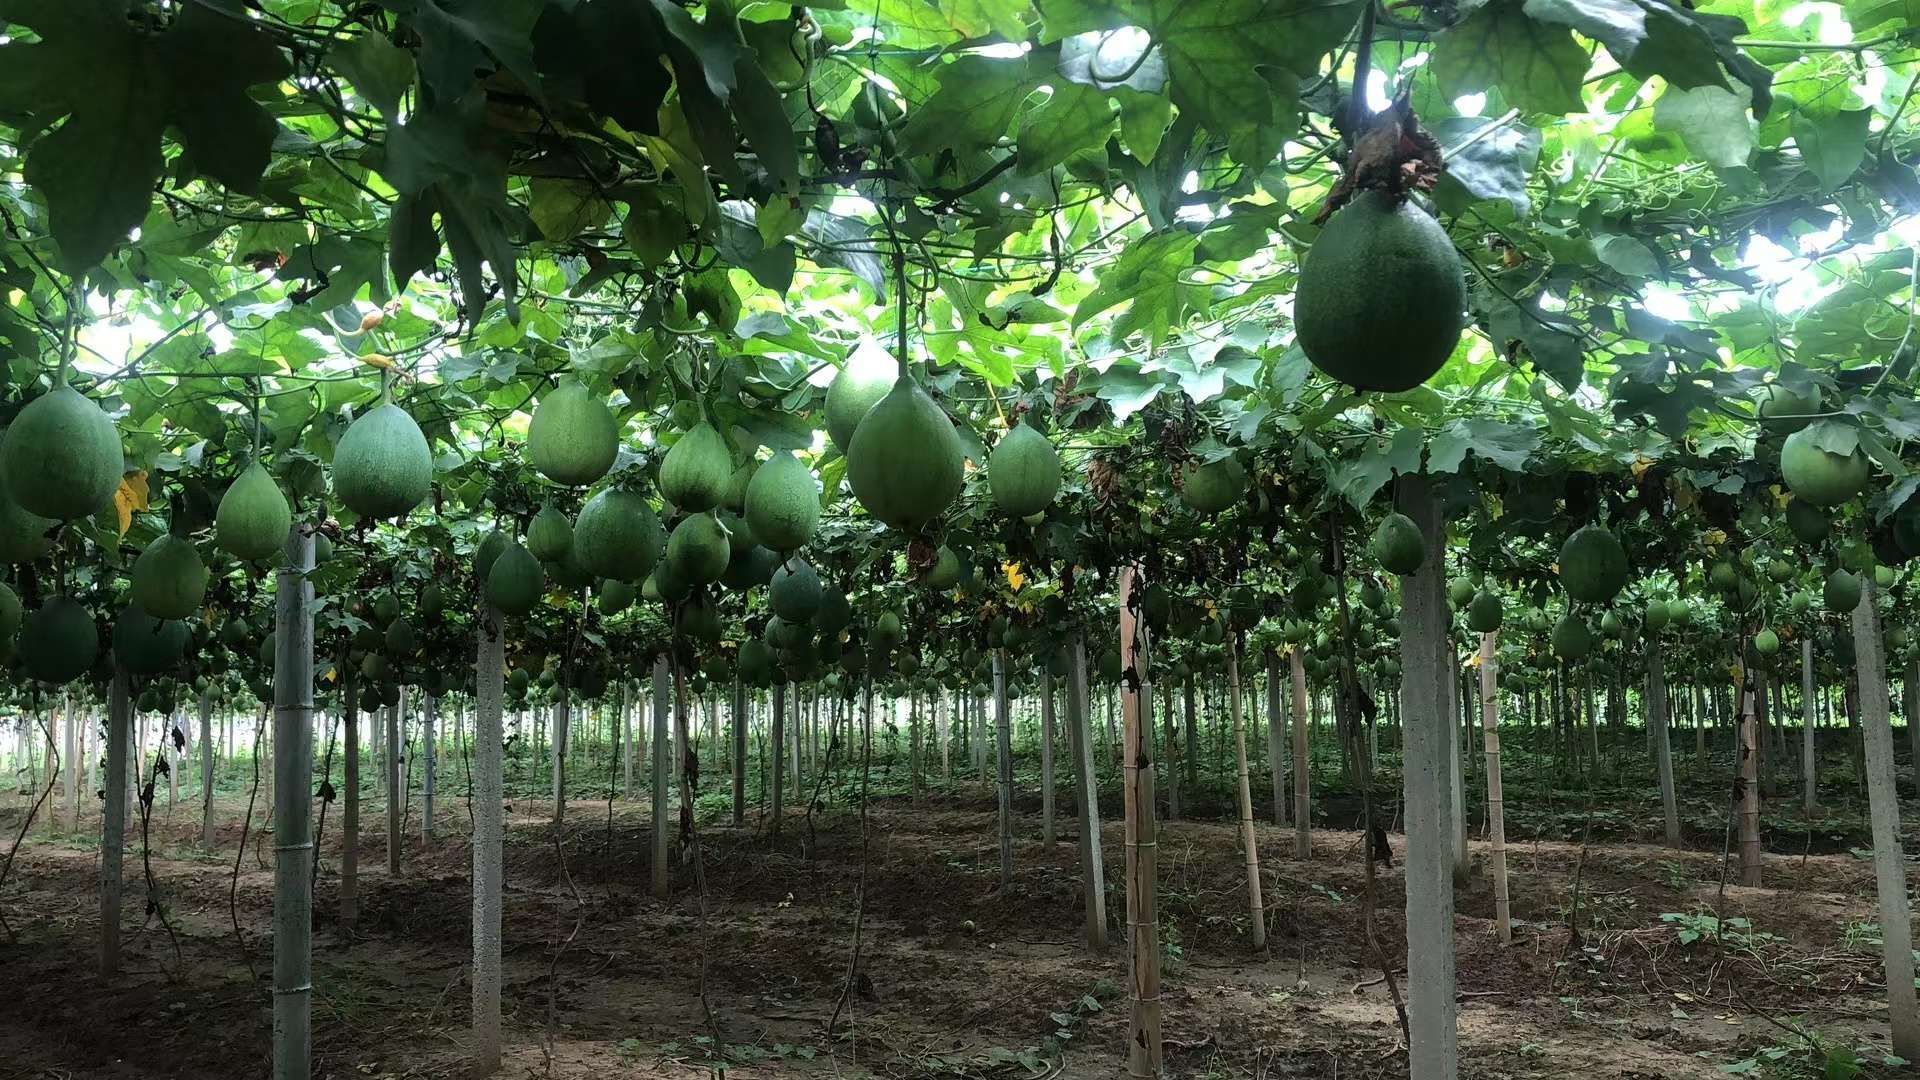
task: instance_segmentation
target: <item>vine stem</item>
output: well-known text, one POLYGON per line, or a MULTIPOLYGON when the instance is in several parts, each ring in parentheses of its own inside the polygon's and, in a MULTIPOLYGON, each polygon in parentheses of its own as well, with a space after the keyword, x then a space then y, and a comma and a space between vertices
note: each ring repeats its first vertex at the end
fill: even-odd
POLYGON ((1373 0, 1368 0, 1362 12, 1356 49, 1346 136, 1347 145, 1350 149, 1364 131, 1372 112, 1367 100, 1368 84, 1371 72, 1371 57, 1376 21, 1376 6, 1373 0))

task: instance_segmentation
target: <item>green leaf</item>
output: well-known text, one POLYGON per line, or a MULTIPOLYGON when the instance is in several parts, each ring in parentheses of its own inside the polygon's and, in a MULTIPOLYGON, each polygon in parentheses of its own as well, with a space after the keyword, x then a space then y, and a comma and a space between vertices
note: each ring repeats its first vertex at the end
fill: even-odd
POLYGON ((980 38, 997 35, 1009 41, 1024 41, 1028 35, 1024 17, 1031 8, 1027 0, 940 0, 939 9, 947 24, 965 38, 980 38))
POLYGON ((1144 328, 1157 343, 1183 322, 1185 299, 1181 275, 1192 265, 1198 237, 1186 232, 1161 232, 1130 244, 1115 263, 1102 274, 1097 287, 1081 300, 1075 311, 1072 324, 1076 329, 1090 318, 1123 303, 1132 302, 1127 316, 1114 324, 1114 335, 1121 338, 1130 329, 1144 328))
POLYGON ((1127 149, 1142 163, 1151 163, 1172 118, 1172 104, 1163 95, 1121 91, 1115 95, 1120 104, 1120 127, 1122 139, 1127 149))
POLYGON ((375 33, 364 33, 334 47, 328 54, 329 61, 345 75, 362 97, 390 121, 395 121, 400 99, 412 85, 415 74, 414 58, 409 51, 392 44, 385 36, 375 33))
POLYGON ((1450 98, 1496 89, 1514 107, 1527 114, 1576 112, 1582 110, 1581 86, 1588 67, 1588 58, 1569 30, 1528 17, 1517 0, 1495 0, 1438 37, 1431 63, 1442 93, 1450 98))
POLYGON ((900 135, 902 145, 909 153, 924 154, 947 148, 961 155, 989 150, 1010 128, 1021 104, 1040 83, 1026 59, 1008 60, 969 53, 941 67, 935 78, 939 89, 912 112, 900 135))
POLYGON ((1746 110, 1750 93, 1740 93, 1718 86, 1704 85, 1688 89, 1670 86, 1656 102, 1653 118, 1656 127, 1676 132, 1693 154, 1719 170, 1745 166, 1754 146, 1753 126, 1746 110))
POLYGON ((513 75, 530 95, 541 97, 541 85, 533 59, 532 32, 545 5, 544 0, 382 0, 410 25, 421 41, 418 58, 421 79, 442 101, 464 97, 475 85, 478 72, 501 68, 513 75))
POLYGON ((1848 182, 1864 158, 1872 111, 1865 109, 1822 112, 1800 109, 1793 114, 1791 130, 1803 161, 1819 182, 1823 190, 1831 191, 1848 182))
POLYGON ((604 223, 611 215, 611 207, 587 181, 552 178, 536 178, 529 184, 529 214, 542 236, 551 241, 564 241, 604 223))
POLYGON ((1262 73, 1270 69, 1305 77, 1318 73, 1324 55, 1346 38, 1362 10, 1362 0, 1210 0, 1201 4, 1184 0, 1135 0, 1115 5, 1125 15, 1124 22, 1146 28, 1165 55, 1174 105, 1192 113, 1211 131, 1231 136, 1251 130, 1290 127, 1296 99, 1287 80, 1271 80, 1262 73))
POLYGON ((1077 83, 1065 82, 1054 86, 1049 99, 1025 118, 1019 130, 1017 171, 1024 175, 1033 175, 1052 169, 1077 151, 1104 143, 1114 124, 1113 111, 1106 95, 1077 83))
POLYGON ((1068 37, 1061 42, 1058 72, 1072 82, 1108 92, 1123 88, 1159 98, 1168 78, 1166 58, 1147 35, 1137 33, 1122 34, 1115 31, 1091 31, 1068 37))
POLYGON ((867 225, 857 220, 818 210, 809 212, 802 233, 817 245, 811 256, 818 265, 837 266, 848 270, 872 289, 877 302, 885 303, 888 294, 886 269, 875 252, 881 243, 871 235, 867 225))
POLYGON ((1429 124, 1429 131, 1442 143, 1445 166, 1442 194, 1454 190, 1473 200, 1504 200, 1512 206, 1515 217, 1525 217, 1532 207, 1526 183, 1538 161, 1541 144, 1541 131, 1519 123, 1501 124, 1488 131, 1489 126, 1498 123, 1484 118, 1440 118, 1429 124), (1465 142, 1464 150, 1451 148, 1465 142))
POLYGON ((1601 43, 1626 71, 1642 79, 1659 76, 1678 89, 1726 85, 1714 40, 1702 24, 1674 6, 1655 0, 1524 0, 1523 11, 1538 22, 1564 26, 1601 43))
POLYGON ((1887 23, 1896 21, 1908 26, 1920 25, 1920 0, 1843 0, 1841 6, 1857 38, 1887 23))
MULTIPOLYGON (((705 22, 696 21, 682 6, 669 0, 652 0, 652 6, 669 33, 689 50, 698 63, 698 74, 703 74, 706 87, 720 101, 726 101, 736 86, 736 65, 744 60, 752 63, 743 41, 728 21, 710 18, 705 22)), ((681 74, 684 86, 691 72, 682 71, 676 59, 676 71, 681 74)))
POLYGON ((396 199, 389 216, 388 260, 396 290, 404 289, 415 274, 431 268, 440 251, 440 241, 433 225, 434 197, 428 193, 419 195, 402 194, 396 199))
POLYGON ((650 6, 637 3, 612 3, 600 0, 575 6, 547 5, 533 32, 534 59, 544 88, 557 100, 582 100, 632 133, 659 134, 659 107, 672 85, 660 48, 666 29, 650 6))
POLYGON ((742 134, 766 171, 786 192, 797 192, 800 185, 800 169, 798 144, 779 92, 749 55, 742 55, 736 66, 736 87, 731 100, 732 111, 742 134))
MULTIPOLYGON (((34 143, 27 158, 24 177, 47 201, 51 232, 60 249, 60 263, 74 272, 99 264, 144 217, 163 166, 159 145, 162 120, 154 100, 110 71, 101 71, 95 83, 104 93, 98 104, 70 117, 62 127, 34 143)), ((125 79, 137 81, 134 72, 126 72, 125 79)))
POLYGON ((28 147, 25 176, 49 206, 50 228, 67 269, 78 271, 96 265, 143 220, 164 164, 159 141, 166 126, 178 128, 192 168, 237 190, 253 192, 266 166, 276 130, 273 118, 247 96, 249 86, 281 79, 289 67, 268 32, 214 0, 182 9, 163 33, 137 31, 121 6, 99 0, 64 5, 15 2, 0 8, 0 16, 30 25, 41 37, 36 43, 0 45, 0 87, 7 110, 32 116, 40 128, 53 128, 28 147))
POLYGON ((664 263, 678 245, 687 239, 686 221, 662 202, 652 189, 639 189, 640 193, 630 197, 628 213, 623 222, 622 234, 625 242, 646 267, 654 267, 664 263))

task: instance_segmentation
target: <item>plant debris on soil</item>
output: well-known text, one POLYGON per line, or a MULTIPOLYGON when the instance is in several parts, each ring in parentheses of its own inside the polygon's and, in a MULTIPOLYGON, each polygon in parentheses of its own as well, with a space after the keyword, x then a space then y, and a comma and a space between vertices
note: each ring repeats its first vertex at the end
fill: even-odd
MULTIPOLYGON (((509 803, 502 981, 510 1077, 736 1077, 1116 1077, 1124 1067, 1126 1020, 1119 825, 1106 825, 1111 947, 1091 954, 1081 942, 1075 821, 1062 818, 1054 845, 1041 844, 1038 814, 1021 816, 1013 887, 999 889, 994 816, 965 795, 874 804, 866 818, 865 903, 861 903, 861 815, 842 807, 789 818, 776 838, 761 823, 702 826, 707 890, 704 920, 691 865, 676 858, 669 901, 648 896, 650 826, 641 803, 577 804, 559 839, 538 803, 509 803), (859 965, 851 968, 855 911, 865 908, 859 965), (701 1009, 702 959, 715 1029, 701 1009)), ((1783 1067, 1846 1047, 1873 1077, 1887 1037, 1870 864, 1850 854, 1769 857, 1766 888, 1722 887, 1719 855, 1634 844, 1525 841, 1509 846, 1514 941, 1497 944, 1479 842, 1474 874, 1458 885, 1456 929, 1462 1077, 1704 1078, 1783 1067)), ((221 801, 220 851, 199 852, 194 811, 155 812, 153 870, 183 950, 177 960, 136 876, 126 886, 124 974, 104 986, 97 973, 98 860, 94 838, 33 828, 0 898, 11 938, 0 936, 0 1078, 257 1078, 269 1073, 272 839, 255 824, 236 890, 244 947, 234 941, 227 898, 243 803, 221 801)), ((1406 1058, 1384 982, 1364 943, 1360 833, 1317 828, 1310 860, 1293 859, 1291 830, 1260 826, 1270 935, 1264 954, 1249 950, 1242 864, 1232 821, 1167 822, 1160 840, 1164 1027, 1170 1076, 1328 1078, 1405 1077, 1406 1058)), ((316 1077, 467 1077, 470 892, 466 804, 447 799, 434 846, 409 837, 400 878, 385 874, 383 829, 362 832, 360 918, 350 932, 337 923, 338 828, 329 827, 315 908, 313 1033, 316 1077)), ((1405 963, 1398 835, 1394 869, 1380 868, 1376 935, 1387 955, 1405 963)), ((0 811, 6 836, 18 831, 26 802, 11 795, 0 811)))

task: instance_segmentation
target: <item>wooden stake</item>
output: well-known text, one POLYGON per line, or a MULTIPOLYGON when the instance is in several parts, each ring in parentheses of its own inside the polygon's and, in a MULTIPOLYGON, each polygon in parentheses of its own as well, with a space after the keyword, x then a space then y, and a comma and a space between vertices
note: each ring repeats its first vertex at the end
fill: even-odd
POLYGON ((1126 895, 1130 964, 1130 1019, 1128 1049, 1128 1077, 1160 1077, 1163 1065, 1159 984, 1160 945, 1157 923, 1157 830, 1154 799, 1155 771, 1150 734, 1146 727, 1144 703, 1150 693, 1147 664, 1146 629, 1138 611, 1143 585, 1138 567, 1128 566, 1120 572, 1120 610, 1121 692, 1124 727, 1122 751, 1126 895))
POLYGON ((1310 821, 1311 817, 1309 750, 1309 699, 1302 648, 1294 645, 1288 652, 1290 673, 1292 704, 1292 738, 1295 844, 1295 858, 1306 859, 1311 857, 1310 821))
POLYGON ((1495 904, 1496 935, 1502 944, 1511 943, 1511 925, 1504 827, 1504 807, 1499 729, 1498 666, 1496 655, 1498 631, 1483 634, 1480 649, 1480 687, 1483 745, 1486 767, 1490 857, 1490 866, 1495 904))
POLYGON ((1107 945, 1106 892, 1089 699, 1084 634, 1076 632, 1071 649, 1071 666, 1067 685, 1066 719, 1078 823, 1085 938, 1091 950, 1104 951, 1107 945))
POLYGON ((1227 689, 1235 749, 1240 837, 1245 864, 1252 948, 1262 951, 1267 943, 1256 833, 1253 816, 1244 720, 1243 696, 1238 661, 1239 648, 1237 630, 1227 645, 1227 689))

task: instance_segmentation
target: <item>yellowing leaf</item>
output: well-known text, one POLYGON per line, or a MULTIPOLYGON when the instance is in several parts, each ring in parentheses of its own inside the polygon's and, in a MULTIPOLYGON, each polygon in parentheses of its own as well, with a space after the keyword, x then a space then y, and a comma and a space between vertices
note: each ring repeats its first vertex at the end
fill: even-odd
POLYGON ((1016 593, 1025 585, 1026 579, 1019 563, 1014 561, 1005 561, 1003 565, 1003 572, 1010 589, 1016 593))
POLYGON ((362 354, 359 358, 365 364, 384 370, 396 370, 396 364, 390 357, 379 353, 362 354))
POLYGON ((124 537, 130 526, 133 513, 146 510, 149 505, 148 473, 144 470, 134 470, 125 473, 114 495, 114 504, 117 516, 118 535, 124 537))
POLYGON ((1631 467, 1633 475, 1637 479, 1643 477, 1644 473, 1655 464, 1654 460, 1643 456, 1637 457, 1631 467))
POLYGON ((1717 547, 1725 544, 1728 535, 1721 529, 1711 529, 1701 535, 1703 540, 1709 547, 1717 547))

